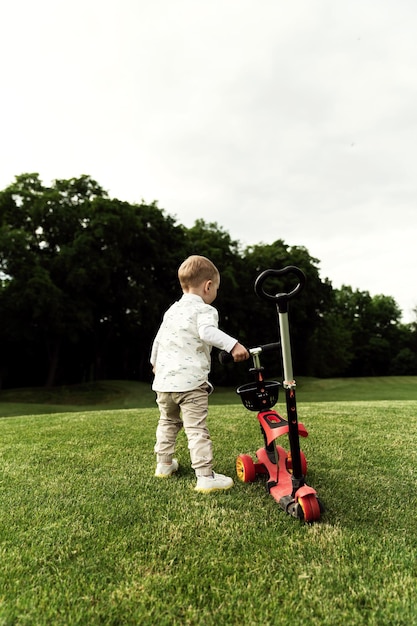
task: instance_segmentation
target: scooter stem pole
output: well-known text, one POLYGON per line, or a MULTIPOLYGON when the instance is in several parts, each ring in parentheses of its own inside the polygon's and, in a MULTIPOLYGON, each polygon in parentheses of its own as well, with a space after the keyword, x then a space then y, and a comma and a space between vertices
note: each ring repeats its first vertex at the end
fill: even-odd
POLYGON ((293 474, 293 490, 297 490, 304 478, 302 474, 297 412, 295 391, 296 385, 293 374, 291 348, 288 315, 288 311, 280 311, 277 305, 282 351, 284 379, 283 384, 285 391, 289 431, 288 433, 292 460, 293 474))
POLYGON ((288 317, 288 313, 282 313, 278 312, 279 320, 281 340, 283 364, 284 382, 284 388, 288 384, 294 384, 293 376, 292 361, 290 338, 288 317))

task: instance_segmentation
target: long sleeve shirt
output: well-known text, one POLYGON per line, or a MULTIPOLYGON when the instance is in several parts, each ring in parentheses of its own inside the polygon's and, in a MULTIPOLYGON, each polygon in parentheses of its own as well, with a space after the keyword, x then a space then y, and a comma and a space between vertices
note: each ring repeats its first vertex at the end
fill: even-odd
POLYGON ((155 370, 155 376, 152 387, 156 391, 167 392, 192 390, 208 381, 211 364, 211 350, 213 346, 230 352, 238 341, 218 328, 218 312, 213 306, 206 304, 200 296, 186 293, 167 310, 154 341, 151 354, 151 363, 155 370))

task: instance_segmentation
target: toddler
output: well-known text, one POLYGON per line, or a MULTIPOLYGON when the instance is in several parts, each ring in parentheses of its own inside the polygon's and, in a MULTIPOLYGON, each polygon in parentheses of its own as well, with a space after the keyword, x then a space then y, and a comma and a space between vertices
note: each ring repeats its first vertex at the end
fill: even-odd
POLYGON ((187 437, 191 461, 197 480, 195 490, 202 493, 230 489, 233 485, 232 478, 214 472, 212 468, 213 462, 212 443, 206 423, 208 411, 208 396, 214 388, 208 381, 211 363, 211 350, 212 346, 231 353, 236 362, 249 358, 249 352, 238 341, 218 328, 218 312, 212 305, 220 285, 220 275, 215 265, 204 256, 192 255, 183 262, 178 271, 178 277, 183 293, 182 297, 166 311, 152 347, 151 362, 155 376, 152 387, 155 392, 160 415, 156 433, 155 451, 157 458, 156 477, 167 477, 178 471, 178 461, 173 457, 178 433, 183 426, 187 437))

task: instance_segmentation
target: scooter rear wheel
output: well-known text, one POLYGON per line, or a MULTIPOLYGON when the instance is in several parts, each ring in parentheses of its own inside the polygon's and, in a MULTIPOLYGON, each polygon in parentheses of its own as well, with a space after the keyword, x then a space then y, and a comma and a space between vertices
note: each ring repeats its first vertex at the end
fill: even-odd
POLYGON ((243 482, 251 482, 255 481, 256 477, 256 471, 254 462, 251 456, 246 454, 242 454, 237 457, 236 462, 236 470, 239 481, 240 480, 243 482))
MULTIPOLYGON (((307 460, 305 455, 301 450, 300 452, 301 468, 303 476, 306 476, 307 472, 307 460)), ((291 452, 288 452, 286 463, 287 471, 291 473, 292 473, 292 463, 291 452)))
POLYGON ((320 505, 318 500, 315 494, 309 494, 298 498, 298 502, 303 512, 304 517, 304 521, 308 523, 320 519, 321 514, 320 505))

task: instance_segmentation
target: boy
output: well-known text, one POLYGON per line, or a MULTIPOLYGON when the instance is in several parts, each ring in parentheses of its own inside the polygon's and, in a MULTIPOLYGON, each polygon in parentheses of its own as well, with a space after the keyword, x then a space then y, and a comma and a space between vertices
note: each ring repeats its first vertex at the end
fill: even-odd
POLYGON ((211 305, 216 297, 220 282, 219 271, 210 260, 202 256, 192 255, 183 262, 178 271, 178 277, 183 293, 181 299, 173 304, 165 314, 152 347, 151 362, 155 376, 152 387, 157 395, 156 399, 160 412, 159 422, 157 427, 155 451, 157 458, 156 477, 167 477, 178 471, 178 462, 173 456, 178 433, 183 426, 187 437, 192 466, 197 477, 196 492, 207 492, 230 489, 233 485, 232 478, 213 472, 212 444, 206 421, 208 410, 208 396, 213 389, 208 380, 211 363, 211 350, 213 346, 231 353, 235 361, 241 361, 250 357, 244 346, 218 328, 218 312, 211 305))

